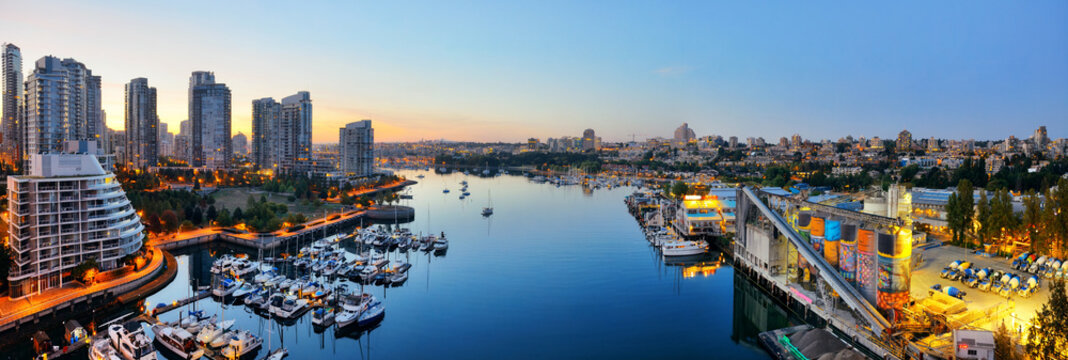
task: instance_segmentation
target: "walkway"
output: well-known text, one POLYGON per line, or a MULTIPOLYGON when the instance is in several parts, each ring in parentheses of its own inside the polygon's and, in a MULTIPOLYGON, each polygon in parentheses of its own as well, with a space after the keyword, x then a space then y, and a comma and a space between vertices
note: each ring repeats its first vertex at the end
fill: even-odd
POLYGON ((50 289, 39 294, 20 299, 0 298, 0 330, 5 329, 25 318, 36 315, 48 315, 57 307, 64 308, 75 303, 79 303, 89 297, 113 291, 131 284, 135 284, 146 278, 156 275, 167 259, 162 250, 153 248, 152 261, 140 270, 119 278, 84 286, 73 283, 69 283, 59 288, 50 289))

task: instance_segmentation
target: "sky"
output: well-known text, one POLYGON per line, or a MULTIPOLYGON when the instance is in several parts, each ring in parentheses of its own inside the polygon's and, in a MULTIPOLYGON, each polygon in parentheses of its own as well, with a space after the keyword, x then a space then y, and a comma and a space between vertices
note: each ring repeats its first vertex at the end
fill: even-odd
POLYGON ((103 79, 103 101, 109 128, 123 128, 123 84, 144 76, 158 90, 158 114, 174 133, 187 115, 189 73, 208 70, 232 89, 233 133, 251 133, 251 100, 309 91, 313 101, 313 142, 337 142, 339 128, 348 122, 372 118, 378 142, 435 139, 483 141, 524 141, 530 137, 578 136, 588 127, 608 142, 670 135, 683 121, 701 135, 761 136, 771 141, 796 133, 811 139, 868 136, 893 137, 904 128, 917 137, 1001 139, 1011 135, 1026 139, 1039 125, 1047 125, 1051 138, 1068 137, 1068 1, 767 2, 763 1, 318 1, 0 1, 0 41, 20 46, 27 75, 36 59, 48 55, 79 60, 103 79))

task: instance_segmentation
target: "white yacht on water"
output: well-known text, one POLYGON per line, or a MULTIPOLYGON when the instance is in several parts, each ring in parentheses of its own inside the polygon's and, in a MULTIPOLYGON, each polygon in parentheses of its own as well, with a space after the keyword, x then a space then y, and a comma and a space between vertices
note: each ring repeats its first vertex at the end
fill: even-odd
POLYGON ((665 242, 660 246, 664 256, 688 256, 706 253, 708 249, 707 243, 696 241, 673 241, 669 242, 665 242))
POLYGON ((156 352, 151 343, 141 330, 131 332, 122 325, 118 324, 113 324, 108 327, 108 336, 112 345, 124 359, 131 360, 156 360, 156 352))

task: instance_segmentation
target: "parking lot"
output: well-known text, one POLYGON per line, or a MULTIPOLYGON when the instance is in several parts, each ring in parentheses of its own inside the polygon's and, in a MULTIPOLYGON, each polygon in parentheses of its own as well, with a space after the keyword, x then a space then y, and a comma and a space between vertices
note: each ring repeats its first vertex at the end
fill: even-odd
POLYGON ((1011 301, 1015 303, 1015 319, 1005 319, 1006 325, 1018 329, 1028 323, 1034 315, 1048 300, 1049 295, 1048 286, 1048 280, 1041 277, 1039 291, 1026 299, 1014 294, 1007 299, 996 294, 969 287, 960 281, 955 281, 941 278, 939 274, 945 266, 956 260, 962 260, 974 263, 971 268, 976 269, 988 267, 994 269, 1016 274, 1023 280, 1033 275, 1024 271, 1018 271, 1011 268, 1011 259, 981 256, 974 254, 969 250, 959 247, 947 245, 925 251, 922 256, 924 260, 918 267, 913 269, 911 283, 911 293, 914 299, 920 299, 928 296, 928 289, 935 284, 957 287, 966 293, 963 298, 969 309, 984 310, 1000 303, 1011 301))

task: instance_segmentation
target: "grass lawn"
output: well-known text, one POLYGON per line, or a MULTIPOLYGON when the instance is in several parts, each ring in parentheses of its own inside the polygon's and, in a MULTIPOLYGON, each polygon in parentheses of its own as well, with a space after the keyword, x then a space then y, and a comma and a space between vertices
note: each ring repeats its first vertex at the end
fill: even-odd
POLYGON ((248 196, 252 194, 257 200, 262 196, 266 196, 268 201, 279 203, 286 205, 290 213, 300 213, 310 218, 321 217, 325 212, 336 212, 341 210, 342 204, 323 203, 318 207, 302 204, 302 200, 299 199, 293 202, 288 201, 289 193, 279 193, 265 192, 257 189, 243 188, 223 188, 211 195, 216 199, 215 205, 218 210, 226 208, 232 211, 238 207, 246 210, 248 196))

